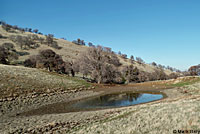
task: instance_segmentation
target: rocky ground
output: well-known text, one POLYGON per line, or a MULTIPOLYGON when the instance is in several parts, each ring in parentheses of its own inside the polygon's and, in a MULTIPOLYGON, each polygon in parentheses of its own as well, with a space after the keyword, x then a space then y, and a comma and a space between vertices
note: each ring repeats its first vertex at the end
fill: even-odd
POLYGON ((200 106, 200 83, 197 77, 190 77, 186 78, 180 78, 175 80, 151 82, 136 84, 132 84, 124 86, 104 86, 97 88, 93 86, 71 88, 67 90, 60 90, 48 92, 30 92, 30 93, 18 96, 5 97, 0 99, 0 133, 4 134, 11 133, 46 133, 50 134, 65 133, 83 134, 88 133, 95 134, 93 133, 124 134, 141 134, 150 133, 154 134, 156 133, 169 134, 176 130, 200 130, 200 112, 199 114, 200 106), (24 112, 39 108, 39 107, 55 103, 64 102, 69 102, 80 99, 111 92, 125 91, 126 90, 138 91, 161 92, 167 95, 167 97, 161 100, 133 106, 101 110, 80 112, 61 113, 26 116, 22 114, 24 112))

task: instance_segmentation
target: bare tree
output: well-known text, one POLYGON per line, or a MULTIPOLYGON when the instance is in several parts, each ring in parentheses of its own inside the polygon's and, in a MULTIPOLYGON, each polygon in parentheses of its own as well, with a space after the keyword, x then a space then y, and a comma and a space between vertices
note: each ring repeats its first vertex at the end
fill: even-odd
POLYGON ((53 34, 49 34, 47 35, 46 36, 46 42, 48 45, 49 46, 53 43, 53 39, 54 35, 53 34))
POLYGON ((32 32, 32 28, 28 28, 28 32, 32 32))
POLYGON ((136 57, 136 61, 140 64, 144 63, 144 60, 142 58, 138 57, 136 57))
POLYGON ((130 60, 134 61, 134 56, 132 54, 130 57, 130 60))
POLYGON ((38 29, 34 29, 33 31, 34 33, 38 33, 39 30, 38 29))
POLYGON ((81 43, 81 39, 79 37, 77 40, 78 45, 79 44, 81 43))
POLYGON ((141 82, 149 81, 151 79, 149 78, 150 74, 148 72, 140 71, 139 70, 138 81, 141 82))
POLYGON ((126 83, 133 82, 138 82, 138 76, 139 72, 138 68, 133 66, 134 65, 128 65, 130 66, 125 66, 123 70, 123 73, 126 80, 126 83))
MULTIPOLYGON (((114 75, 114 71, 112 71, 117 69, 112 69, 116 66, 119 66, 119 61, 117 57, 113 54, 109 52, 104 51, 104 47, 100 46, 98 46, 94 48, 89 48, 87 52, 82 54, 78 60, 81 62, 79 62, 80 66, 80 71, 83 73, 87 72, 87 74, 89 73, 94 80, 98 83, 106 82, 110 81, 108 82, 112 81, 107 79, 111 79, 105 74, 109 74, 112 76, 114 75)), ((115 78, 114 76, 113 79, 115 78)))
POLYGON ((125 54, 121 54, 121 56, 123 59, 127 59, 127 55, 125 54))
POLYGON ((135 63, 134 62, 134 56, 132 55, 131 54, 130 59, 131 64, 135 63))
POLYGON ((154 66, 156 66, 158 65, 154 62, 150 63, 154 66))
POLYGON ((171 73, 169 76, 170 79, 174 79, 178 78, 178 75, 175 73, 171 73))
POLYGON ((94 47, 96 46, 92 44, 94 43, 89 42, 88 45, 90 47, 94 47))
POLYGON ((160 69, 155 70, 154 75, 155 77, 156 75, 156 80, 164 80, 168 79, 168 77, 164 71, 164 70, 160 68, 160 69))
POLYGON ((104 51, 111 53, 112 51, 112 49, 108 47, 104 47, 104 51))

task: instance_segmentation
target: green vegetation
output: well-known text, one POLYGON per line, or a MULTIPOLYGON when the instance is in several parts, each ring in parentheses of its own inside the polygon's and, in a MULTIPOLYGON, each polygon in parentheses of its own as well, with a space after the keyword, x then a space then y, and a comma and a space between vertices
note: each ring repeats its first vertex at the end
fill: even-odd
POLYGON ((177 83, 173 84, 167 84, 167 86, 177 87, 181 87, 194 84, 198 82, 200 82, 200 77, 192 77, 189 79, 185 79, 177 83))

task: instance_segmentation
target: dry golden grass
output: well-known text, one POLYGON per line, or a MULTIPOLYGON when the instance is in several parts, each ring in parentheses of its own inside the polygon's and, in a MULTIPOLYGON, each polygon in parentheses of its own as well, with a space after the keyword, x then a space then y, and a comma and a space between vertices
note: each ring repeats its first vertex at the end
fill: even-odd
POLYGON ((199 77, 183 77, 176 80, 165 81, 161 81, 161 84, 172 84, 176 83, 182 86, 177 89, 170 89, 168 92, 176 91, 178 93, 183 93, 179 96, 176 96, 167 98, 163 100, 135 106, 126 108, 123 108, 123 112, 100 122, 94 123, 89 124, 74 130, 70 132, 75 134, 84 133, 91 134, 95 133, 116 134, 114 133, 121 134, 169 134, 174 132, 178 133, 178 130, 200 130, 200 112, 199 114, 200 106, 200 81, 199 77), (184 85, 188 82, 189 84, 184 85), (185 92, 181 92, 184 90, 185 92))
POLYGON ((8 65, 10 66, 0 64, 0 89, 1 95, 0 93, 0 98, 12 96, 18 96, 23 95, 34 92, 40 93, 44 93, 50 90, 52 92, 56 92, 62 90, 66 90, 80 86, 84 86, 86 87, 90 85, 90 84, 78 78, 75 78, 64 75, 59 74, 42 70, 32 68, 28 68, 19 66, 14 66, 8 65))

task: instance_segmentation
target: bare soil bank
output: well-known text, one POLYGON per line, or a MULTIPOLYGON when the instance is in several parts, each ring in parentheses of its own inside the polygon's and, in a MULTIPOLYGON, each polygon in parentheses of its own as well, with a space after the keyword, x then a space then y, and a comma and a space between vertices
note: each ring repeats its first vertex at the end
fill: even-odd
POLYGON ((140 104, 145 105, 156 104, 171 100, 177 98, 183 97, 185 94, 181 93, 176 89, 168 89, 169 87, 164 86, 161 84, 153 82, 154 83, 148 82, 147 83, 124 85, 125 86, 119 85, 102 85, 98 88, 94 89, 78 91, 69 93, 52 94, 48 94, 45 96, 41 96, 26 98, 20 98, 13 100, 2 102, 0 102, 1 113, 0 116, 1 120, 0 121, 0 133, 59 133, 74 132, 88 125, 96 122, 100 122, 111 119, 113 117, 119 116, 123 113, 129 109, 140 107, 140 105, 138 105, 127 107, 109 109, 101 110, 90 111, 80 112, 64 113, 54 114, 49 114, 29 116, 19 116, 21 113, 36 109, 42 106, 49 105, 54 103, 75 101, 80 99, 94 96, 107 93, 129 91, 142 92, 146 92, 155 93, 155 92, 164 94, 169 97, 167 97, 161 100, 153 102, 150 102, 146 104, 140 104))

